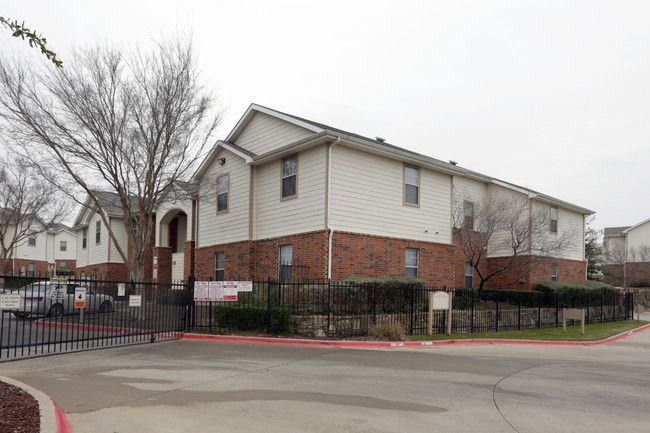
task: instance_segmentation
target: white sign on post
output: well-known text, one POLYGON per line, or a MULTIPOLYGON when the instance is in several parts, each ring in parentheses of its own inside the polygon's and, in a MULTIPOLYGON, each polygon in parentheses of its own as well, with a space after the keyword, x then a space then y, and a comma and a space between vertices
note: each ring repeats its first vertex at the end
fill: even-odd
POLYGON ((67 290, 66 286, 58 284, 59 285, 52 286, 48 294, 48 298, 55 300, 62 300, 66 299, 67 295, 67 290))
POLYGON ((439 292, 434 292, 433 297, 433 310, 446 310, 450 309, 450 297, 449 293, 441 291, 437 291, 439 292))
POLYGON ((0 294, 0 310, 16 310, 20 308, 21 295, 17 293, 15 294, 0 294))
POLYGON ((448 310, 447 317, 446 331, 447 335, 451 335, 452 315, 452 297, 451 293, 440 291, 429 293, 428 335, 431 335, 433 326, 433 310, 448 310))
POLYGON ((141 307, 142 305, 142 296, 140 295, 129 295, 129 307, 141 307))
POLYGON ((76 287, 75 289, 74 306, 76 308, 85 308, 86 304, 86 293, 87 289, 84 287, 76 287))
POLYGON ((118 286, 118 297, 122 297, 125 296, 126 290, 125 284, 123 283, 119 283, 118 286))

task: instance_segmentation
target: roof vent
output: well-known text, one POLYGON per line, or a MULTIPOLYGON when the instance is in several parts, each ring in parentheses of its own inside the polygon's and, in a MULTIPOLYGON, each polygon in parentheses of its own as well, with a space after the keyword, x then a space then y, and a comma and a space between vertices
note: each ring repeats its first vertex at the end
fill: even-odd
POLYGON ((386 141, 385 138, 384 138, 377 136, 375 138, 376 140, 381 142, 384 143, 386 141))
POLYGON ((452 165, 456 166, 458 163, 456 161, 450 160, 449 159, 449 163, 452 165))

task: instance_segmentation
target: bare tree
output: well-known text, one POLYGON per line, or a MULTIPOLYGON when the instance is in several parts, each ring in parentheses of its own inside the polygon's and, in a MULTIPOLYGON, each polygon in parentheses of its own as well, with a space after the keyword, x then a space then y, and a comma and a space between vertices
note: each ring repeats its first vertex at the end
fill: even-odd
POLYGON ((215 111, 215 97, 201 85, 191 41, 179 37, 171 41, 160 42, 148 53, 138 49, 127 51, 103 46, 77 51, 65 68, 52 69, 25 67, 14 62, 0 62, 0 105, 4 133, 14 137, 48 178, 66 191, 70 191, 67 181, 72 180, 90 199, 89 207, 98 212, 133 279, 140 282, 144 277, 144 263, 155 229, 152 215, 156 204, 171 189, 175 182, 184 179, 202 158, 221 115, 215 111), (99 196, 101 191, 114 193, 122 210, 122 218, 131 251, 117 241, 99 196))
POLYGON ((4 158, 0 162, 0 273, 4 273, 8 262, 12 258, 16 247, 28 241, 29 236, 34 236, 46 230, 52 225, 59 222, 69 209, 68 203, 60 198, 56 188, 39 177, 37 172, 25 160, 4 158))
POLYGON ((467 262, 471 263, 479 280, 478 291, 482 290, 487 281, 504 273, 537 266, 547 263, 549 258, 560 256, 569 246, 574 234, 566 230, 556 236, 548 237, 550 220, 549 212, 539 209, 534 211, 529 198, 515 196, 501 197, 490 195, 482 202, 472 202, 462 197, 456 199, 452 213, 455 240, 467 262), (499 253, 501 259, 498 266, 492 267, 487 266, 489 252, 499 253), (467 203, 471 203, 471 213, 468 213, 467 203))

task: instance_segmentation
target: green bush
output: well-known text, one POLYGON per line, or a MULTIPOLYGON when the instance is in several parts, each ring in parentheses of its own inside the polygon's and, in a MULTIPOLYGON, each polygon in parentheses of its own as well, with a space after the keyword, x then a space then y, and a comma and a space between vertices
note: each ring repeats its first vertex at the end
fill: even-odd
POLYGON ((288 331, 289 327, 289 310, 285 308, 271 308, 270 323, 268 322, 269 318, 268 310, 266 308, 244 307, 225 305, 218 305, 214 307, 214 317, 217 325, 220 326, 251 330, 268 330, 273 333, 279 333, 288 331))
POLYGON ((426 284, 425 280, 419 278, 405 277, 401 276, 393 277, 373 277, 365 278, 352 276, 343 281, 345 282, 369 284, 369 283, 377 285, 378 288, 385 289, 394 289, 417 288, 424 288, 426 284))
POLYGON ((165 293, 161 294, 157 296, 157 303, 161 305, 185 305, 186 299, 186 294, 185 290, 170 290, 165 293))
POLYGON ((542 306, 556 306, 559 308, 573 308, 584 307, 588 305, 600 305, 601 301, 605 305, 609 305, 613 304, 616 293, 616 289, 612 286, 603 282, 590 280, 570 283, 564 282, 544 281, 540 281, 535 284, 535 288, 543 294, 542 306))
POLYGON ((453 300, 453 308, 462 310, 471 308, 473 299, 475 308, 479 308, 482 304, 490 302, 495 303, 498 301, 500 305, 507 304, 512 306, 533 307, 537 307, 539 301, 540 295, 538 291, 530 291, 503 289, 484 289, 479 292, 473 289, 457 288, 453 300))
POLYGON ((628 285, 631 287, 639 288, 650 287, 650 280, 645 279, 643 280, 639 280, 633 281, 628 285))

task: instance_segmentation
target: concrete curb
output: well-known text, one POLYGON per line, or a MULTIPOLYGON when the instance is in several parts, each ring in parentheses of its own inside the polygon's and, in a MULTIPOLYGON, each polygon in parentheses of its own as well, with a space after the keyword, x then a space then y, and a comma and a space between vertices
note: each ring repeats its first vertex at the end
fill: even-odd
POLYGON ((612 343, 649 329, 650 325, 646 325, 639 328, 629 331, 599 341, 556 341, 522 340, 479 339, 457 340, 388 342, 348 341, 319 340, 263 337, 252 337, 230 336, 198 334, 184 334, 183 339, 188 340, 217 341, 282 345, 301 346, 324 347, 355 348, 395 348, 418 347, 428 347, 458 345, 485 344, 522 345, 574 346, 594 346, 612 343))
POLYGON ((7 383, 22 389, 30 394, 39 404, 40 420, 40 433, 71 433, 71 428, 66 416, 48 395, 28 385, 8 377, 0 376, 0 381, 7 383))

